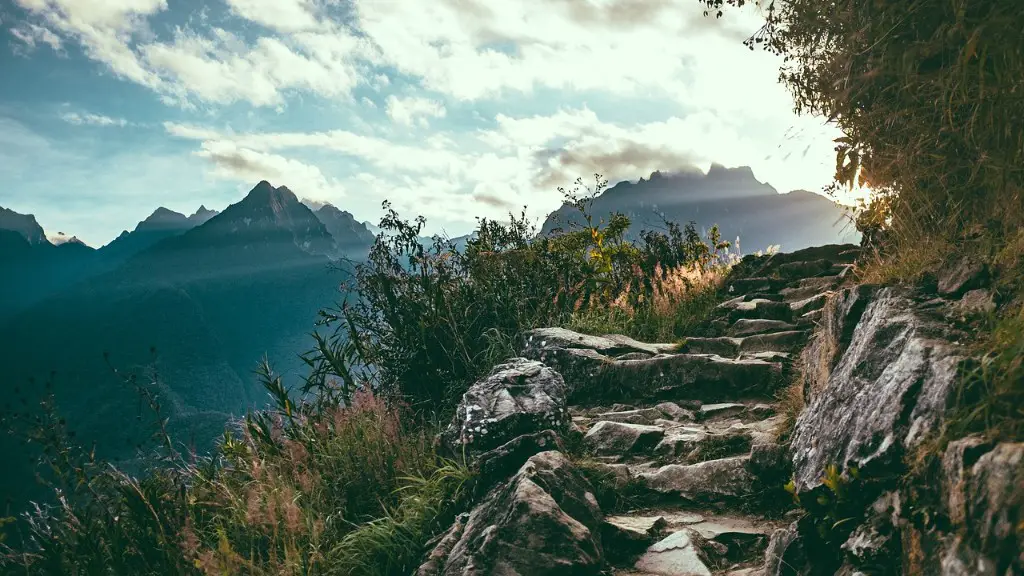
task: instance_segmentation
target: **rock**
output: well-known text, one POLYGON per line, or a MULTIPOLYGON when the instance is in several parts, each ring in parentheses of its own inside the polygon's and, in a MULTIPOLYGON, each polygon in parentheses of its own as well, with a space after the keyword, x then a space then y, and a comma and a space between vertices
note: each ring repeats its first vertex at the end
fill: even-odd
POLYGON ((967 504, 966 517, 968 529, 967 537, 960 545, 974 549, 972 556, 990 561, 996 568, 996 574, 1020 573, 1024 565, 1024 548, 1021 541, 1024 513, 1024 443, 998 443, 994 449, 981 456, 971 469, 971 478, 967 487, 967 504))
POLYGON ((748 468, 752 474, 758 477, 765 484, 770 483, 770 479, 776 479, 788 476, 791 467, 787 451, 783 445, 773 444, 756 444, 752 446, 748 461, 748 468))
POLYGON ((826 291, 802 300, 797 301, 789 304, 793 313, 797 315, 802 315, 809 312, 823 308, 832 292, 826 291))
POLYGON ((673 402, 663 402, 656 405, 655 408, 670 419, 676 421, 692 421, 695 417, 694 413, 681 407, 677 404, 673 402))
POLYGON ((765 554, 764 576, 810 576, 815 573, 808 563, 807 555, 800 538, 797 523, 793 522, 790 526, 776 530, 770 538, 765 554))
POLYGON ((939 429, 951 393, 957 380, 957 370, 963 351, 954 343, 960 338, 936 317, 915 311, 914 302, 898 289, 886 288, 879 291, 866 308, 842 357, 829 376, 823 389, 811 401, 797 421, 792 438, 795 483, 799 494, 820 486, 822 473, 829 464, 837 464, 843 472, 855 466, 865 478, 882 478, 900 474, 902 453, 920 444, 928 433, 939 429))
POLYGON ((826 277, 809 278, 800 280, 795 287, 785 288, 779 291, 786 302, 791 302, 804 300, 833 289, 840 283, 841 279, 835 276, 824 276, 826 277))
POLYGON ((970 496, 967 491, 970 478, 970 469, 980 457, 991 449, 990 443, 978 436, 969 436, 949 443, 943 455, 942 462, 942 491, 945 503, 946 513, 953 526, 961 526, 965 524, 967 517, 967 500, 970 496))
POLYGON ((551 429, 519 436, 497 448, 488 451, 479 456, 476 463, 478 471, 475 488, 479 493, 488 490, 495 482, 503 480, 515 472, 527 459, 535 454, 550 450, 564 450, 560 437, 551 429))
POLYGON ((711 576, 711 571, 704 562, 703 555, 698 548, 691 533, 686 530, 680 530, 651 546, 635 564, 635 568, 646 573, 664 576, 711 576))
POLYGON ((740 303, 730 313, 728 319, 733 322, 740 319, 756 319, 775 320, 785 322, 791 322, 793 315, 793 310, 788 303, 780 302, 776 302, 765 300, 758 300, 740 303))
POLYGON ((846 562, 851 568, 868 570, 876 566, 892 566, 900 563, 899 533, 896 525, 900 516, 900 497, 898 493, 890 491, 882 494, 869 508, 865 521, 856 527, 841 547, 846 555, 846 562))
POLYGON ((779 320, 753 319, 741 319, 734 322, 728 330, 730 336, 746 336, 770 332, 779 332, 796 330, 798 326, 779 320))
POLYGON ((649 547, 661 534, 667 523, 663 516, 607 516, 602 527, 602 543, 610 559, 622 559, 632 557, 649 547))
POLYGON ((441 439, 450 455, 461 455, 464 449, 468 456, 475 456, 506 443, 519 436, 549 429, 561 434, 569 428, 570 418, 566 409, 566 388, 563 380, 557 372, 539 362, 517 357, 494 367, 488 376, 473 384, 464 394, 451 423, 442 433, 441 439))
POLYGON ((766 404, 757 404, 749 408, 749 414, 756 419, 766 419, 776 415, 777 411, 774 406, 766 404))
POLYGON ((594 420, 603 421, 609 421, 634 424, 640 424, 647 425, 652 423, 663 415, 662 411, 655 408, 644 408, 613 412, 608 412, 600 413, 594 416, 594 420))
POLYGON ((462 536, 466 524, 469 518, 469 513, 462 513, 456 517, 452 525, 437 542, 432 545, 431 550, 423 564, 416 570, 416 576, 437 576, 442 573, 446 560, 452 549, 462 536))
POLYGON ((834 293, 828 297, 826 304, 820 311, 819 328, 814 332, 801 354, 801 361, 805 397, 809 402, 820 391, 826 388, 830 374, 849 344, 855 328, 868 304, 874 295, 874 290, 868 286, 859 286, 834 293))
POLYGON ((735 457, 716 460, 711 460, 689 465, 669 464, 651 472, 643 472, 636 475, 645 488, 653 493, 671 497, 694 503, 723 503, 735 501, 750 495, 753 489, 754 479, 746 467, 747 457, 735 457))
POLYGON ((564 328, 552 327, 528 330, 524 335, 523 355, 532 358, 536 355, 528 353, 542 350, 559 348, 570 349, 588 349, 603 355, 612 356, 637 352, 653 355, 674 350, 676 344, 649 344, 640 342, 626 336, 620 335, 593 336, 572 331, 564 328))
POLYGON ((695 354, 713 354, 721 356, 725 358, 734 358, 738 356, 740 352, 743 339, 728 337, 716 337, 708 338, 696 337, 686 338, 680 348, 680 352, 695 354))
POLYGON ((488 574, 519 576, 573 574, 599 574, 603 561, 600 535, 602 516, 588 483, 561 452, 548 451, 534 455, 506 482, 495 487, 470 513, 461 532, 447 553, 436 548, 429 554, 434 568, 433 572, 425 572, 422 565, 418 575, 466 576, 488 574))
MULTIPOLYGON (((553 363, 565 379, 570 390, 570 403, 593 403, 603 400, 638 400, 648 401, 662 399, 675 401, 685 408, 684 399, 699 399, 707 401, 772 392, 781 380, 783 367, 778 362, 744 359, 726 359, 718 356, 698 354, 673 354, 653 357, 648 359, 620 361, 609 359, 580 361, 579 357, 549 355, 547 360, 553 363)), ((574 350, 564 352, 579 353, 586 351, 574 350)))
POLYGON ((832 267, 832 261, 825 259, 816 259, 818 260, 789 262, 778 266, 777 270, 780 276, 792 280, 813 277, 828 272, 832 267))
POLYGON ((975 289, 967 292, 964 295, 957 303, 955 308, 963 314, 987 314, 995 311, 996 307, 992 294, 988 290, 982 289, 975 289))
POLYGON ((740 353, 771 352, 792 352, 801 348, 806 343, 810 333, 806 330, 796 330, 754 335, 740 339, 740 353))
POLYGON ((717 403, 715 404, 706 404, 702 406, 697 414, 698 419, 703 421, 713 418, 723 418, 737 416, 744 414, 747 410, 747 405, 736 403, 717 403))
POLYGON ((608 421, 600 421, 591 428, 584 438, 584 444, 594 453, 600 455, 626 456, 652 448, 664 437, 665 431, 659 427, 608 421))
POLYGON ((956 297, 972 289, 982 287, 987 280, 988 272, 986 265, 974 256, 967 254, 948 262, 939 272, 937 276, 938 284, 937 288, 939 294, 948 297, 956 297))
POLYGON ((701 428, 684 427, 668 431, 665 436, 654 449, 654 453, 662 458, 672 460, 690 453, 698 448, 701 442, 706 439, 707 433, 701 428))
POLYGON ((730 294, 744 294, 761 291, 768 292, 775 292, 785 286, 786 281, 782 279, 762 277, 751 277, 732 280, 727 281, 727 292, 730 294))

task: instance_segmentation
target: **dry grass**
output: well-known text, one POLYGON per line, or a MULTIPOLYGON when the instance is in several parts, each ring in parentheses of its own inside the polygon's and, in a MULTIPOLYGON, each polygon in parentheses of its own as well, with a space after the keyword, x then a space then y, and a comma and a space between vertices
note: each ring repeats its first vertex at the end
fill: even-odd
POLYGON ((650 291, 646 295, 636 293, 635 283, 629 285, 607 306, 578 312, 570 319, 569 328, 583 332, 597 334, 621 333, 646 341, 672 341, 692 334, 692 329, 707 318, 719 301, 718 292, 729 269, 729 264, 703 265, 691 264, 665 269, 657 264, 650 280, 650 291))

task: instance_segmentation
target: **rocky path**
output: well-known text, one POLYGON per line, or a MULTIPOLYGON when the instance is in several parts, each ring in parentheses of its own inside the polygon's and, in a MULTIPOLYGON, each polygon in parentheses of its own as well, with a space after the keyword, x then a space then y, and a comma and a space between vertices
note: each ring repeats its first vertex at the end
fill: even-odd
POLYGON ((792 380, 792 359, 804 346, 831 289, 841 284, 858 252, 853 246, 829 246, 745 261, 746 274, 725 287, 733 298, 721 304, 697 335, 678 343, 648 344, 619 335, 589 336, 558 328, 537 329, 526 335, 521 359, 512 359, 468 392, 443 440, 478 458, 478 467, 498 485, 471 514, 464 515, 443 538, 418 574, 611 574, 636 576, 761 575, 771 535, 785 523, 791 499, 782 488, 789 476, 785 451, 775 441, 784 417, 778 413, 777 392, 792 380), (555 551, 546 550, 540 537, 562 541, 555 551), (567 469, 571 466, 582 472, 583 483, 567 469), (546 498, 533 494, 538 485, 546 498))
POLYGON ((782 525, 789 498, 783 490, 784 452, 774 443, 783 417, 778 414, 776 390, 790 380, 791 359, 804 345, 829 292, 846 276, 857 251, 845 246, 820 259, 812 253, 787 254, 772 261, 754 276, 734 282, 728 288, 736 296, 720 305, 704 336, 685 339, 680 345, 635 343, 617 336, 605 342, 555 329, 541 329, 532 334, 535 350, 569 349, 569 356, 593 358, 599 353, 605 380, 618 383, 657 371, 658 386, 637 386, 638 394, 623 386, 608 387, 602 399, 616 402, 587 401, 594 392, 593 382, 574 397, 570 410, 574 432, 582 436, 583 451, 591 455, 590 468, 611 479, 620 501, 619 510, 607 511, 602 528, 602 543, 613 574, 636 576, 745 575, 760 574, 771 534, 782 525))
POLYGON ((940 454, 933 451, 958 385, 971 311, 990 312, 993 306, 985 269, 955 255, 938 271, 935 286, 841 286, 858 251, 853 246, 826 246, 767 257, 749 257, 735 267, 725 288, 732 294, 690 337, 678 343, 646 344, 620 335, 590 336, 552 327, 526 333, 520 357, 509 358, 468 389, 440 442, 453 458, 465 457, 477 470, 463 513, 436 539, 416 576, 826 576, 936 574, 947 576, 1024 574, 1020 543, 1024 501, 1024 442, 998 441, 976 434, 950 440, 940 454), (799 417, 783 444, 778 434, 785 421, 779 391, 800 382, 799 417), (804 505, 798 511, 783 486, 788 484, 804 505), (908 465, 925 448, 929 449, 915 470, 908 465))

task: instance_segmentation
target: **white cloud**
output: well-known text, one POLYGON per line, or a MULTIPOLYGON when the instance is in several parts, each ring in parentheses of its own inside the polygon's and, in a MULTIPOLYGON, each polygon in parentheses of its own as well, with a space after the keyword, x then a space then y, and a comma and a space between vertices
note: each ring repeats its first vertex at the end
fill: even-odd
POLYGON ((316 14, 316 7, 310 2, 303 0, 225 0, 232 11, 240 17, 281 32, 294 32, 314 29, 319 26, 316 14))
POLYGON ((113 118, 103 115, 88 113, 81 114, 74 112, 67 112, 60 115, 61 119, 71 124, 78 125, 107 126, 116 126, 123 127, 129 124, 124 118, 113 118))
POLYGON ((441 102, 421 97, 398 97, 394 95, 389 95, 386 101, 386 113, 396 123, 407 126, 411 126, 415 123, 424 128, 428 126, 428 118, 442 118, 446 116, 446 109, 441 102))
POLYGON ((33 23, 28 22, 11 28, 10 33, 18 40, 24 44, 26 48, 30 51, 34 50, 39 43, 47 45, 56 52, 62 51, 62 42, 59 36, 47 28, 33 23))
POLYGON ((243 147, 228 140, 204 141, 196 155, 211 161, 214 166, 214 175, 221 178, 244 183, 251 183, 263 180, 287 183, 288 187, 300 191, 304 197, 316 200, 335 199, 345 196, 345 188, 335 179, 326 177, 318 167, 300 161, 243 147))

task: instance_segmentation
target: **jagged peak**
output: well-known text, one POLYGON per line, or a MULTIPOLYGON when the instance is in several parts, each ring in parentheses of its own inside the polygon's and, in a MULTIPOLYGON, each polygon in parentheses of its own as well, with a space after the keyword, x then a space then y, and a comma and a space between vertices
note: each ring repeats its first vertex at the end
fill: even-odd
POLYGON ((185 215, 161 206, 152 212, 143 222, 145 222, 179 220, 187 219, 185 215))

